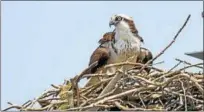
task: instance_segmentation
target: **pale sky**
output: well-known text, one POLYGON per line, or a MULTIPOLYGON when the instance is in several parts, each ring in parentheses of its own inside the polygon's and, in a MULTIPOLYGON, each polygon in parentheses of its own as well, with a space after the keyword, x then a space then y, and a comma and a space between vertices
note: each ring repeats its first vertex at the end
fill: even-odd
POLYGON ((92 53, 98 45, 98 41, 105 32, 112 31, 108 24, 110 17, 114 14, 121 13, 132 16, 139 31, 139 34, 143 37, 145 42, 144 46, 152 51, 155 56, 159 52, 170 42, 189 14, 191 14, 191 19, 171 48, 168 49, 156 62, 165 60, 164 64, 157 66, 166 69, 170 68, 176 64, 175 58, 186 60, 192 63, 203 62, 200 60, 185 55, 183 53, 203 50, 203 19, 200 14, 203 10, 203 1, 171 1, 173 2, 149 1, 133 1, 129 2, 117 1, 103 1, 99 2, 93 1, 73 1, 61 2, 63 1, 41 2, 32 1, 28 2, 3 2, 2 4, 1 18, 2 17, 1 54, 2 60, 1 85, 1 105, 3 109, 7 107, 7 102, 9 101, 15 104, 21 104, 40 95, 44 90, 49 88, 51 84, 62 84, 64 79, 70 78, 81 72, 84 68, 88 66, 89 58, 92 53))

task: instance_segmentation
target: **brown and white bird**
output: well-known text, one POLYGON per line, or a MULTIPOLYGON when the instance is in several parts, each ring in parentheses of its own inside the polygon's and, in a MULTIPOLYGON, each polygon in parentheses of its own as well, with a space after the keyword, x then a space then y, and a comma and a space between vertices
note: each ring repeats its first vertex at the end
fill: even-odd
MULTIPOLYGON (((114 47, 114 35, 116 35, 112 32, 107 32, 107 34, 106 32, 100 40, 99 39, 99 44, 100 44, 98 48, 93 52, 90 58, 89 66, 94 63, 96 63, 95 66, 94 66, 91 68, 90 69, 87 73, 88 74, 103 73, 106 73, 107 71, 107 69, 104 69, 104 67, 106 64, 110 64, 114 62, 115 61, 114 58, 116 57, 117 53, 116 49, 114 47)), ((84 86, 87 87, 94 84, 98 82, 100 82, 100 78, 98 77, 90 77, 86 85, 84 86)))
MULTIPOLYGON (((115 32, 108 32, 103 35, 103 36, 99 41, 99 46, 92 54, 90 59, 89 66, 94 63, 97 62, 92 68, 90 68, 89 72, 86 72, 86 74, 90 74, 101 73, 111 72, 111 73, 115 72, 115 68, 110 68, 109 70, 105 69, 104 68, 105 65, 115 63, 117 58, 117 51, 115 47, 114 48, 115 40, 115 32)), ((140 63, 145 64, 145 63, 153 58, 151 51, 146 48, 141 47, 140 49, 140 53, 136 61, 138 63, 140 63)), ((91 85, 95 84, 100 81, 100 78, 98 77, 90 77, 92 78, 88 78, 89 80, 85 86, 86 87, 91 86, 91 85)), ((145 70, 148 74, 150 71, 150 69, 146 68, 145 67, 145 70)))
MULTIPOLYGON (((104 34, 103 38, 99 41, 100 45, 93 53, 90 59, 90 61, 89 65, 96 62, 98 63, 93 67, 91 69, 89 72, 89 73, 93 73, 104 72, 105 74, 104 68, 103 70, 104 65, 109 64, 120 62, 128 61, 131 62, 135 62, 139 59, 137 59, 140 54, 140 51, 141 43, 143 43, 143 38, 140 36, 139 35, 132 18, 126 15, 122 14, 112 15, 110 22, 109 23, 110 26, 114 24, 115 28, 114 32, 109 32, 105 34, 104 34)), ((100 81, 99 77, 91 77, 85 87, 89 86, 99 81, 100 81)), ((111 72, 115 72, 115 67, 114 69, 113 67, 111 72)))
POLYGON ((136 62, 137 60, 138 55, 139 57, 140 51, 141 43, 143 43, 143 39, 140 35, 139 37, 139 33, 135 26, 133 19, 133 18, 123 14, 115 14, 117 15, 113 15, 110 20, 109 25, 110 26, 114 25, 115 27, 115 31, 114 29, 115 34, 114 39, 115 37, 115 42, 114 46, 117 50, 117 59, 115 60, 116 64, 118 62, 130 61, 128 62, 136 62))

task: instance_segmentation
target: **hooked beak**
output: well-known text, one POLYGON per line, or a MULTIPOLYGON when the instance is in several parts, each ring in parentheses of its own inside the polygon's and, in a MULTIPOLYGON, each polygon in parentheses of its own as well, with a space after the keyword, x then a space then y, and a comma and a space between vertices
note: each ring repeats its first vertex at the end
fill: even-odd
POLYGON ((119 22, 115 21, 112 21, 112 19, 109 23, 109 27, 111 27, 113 24, 114 26, 119 22))

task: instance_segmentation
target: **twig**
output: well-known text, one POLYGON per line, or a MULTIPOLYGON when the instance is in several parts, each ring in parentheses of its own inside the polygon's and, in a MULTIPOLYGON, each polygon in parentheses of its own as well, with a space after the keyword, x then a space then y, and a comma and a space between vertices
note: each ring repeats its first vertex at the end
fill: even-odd
POLYGON ((164 105, 160 98, 159 99, 158 97, 159 101, 163 107, 164 108, 166 107, 164 105))
POLYGON ((140 91, 138 94, 138 96, 144 107, 145 109, 146 107, 146 106, 143 100, 140 95, 140 91))
MULTIPOLYGON (((115 85, 116 84, 119 79, 120 81, 120 79, 122 76, 122 71, 118 70, 118 74, 117 72, 116 74, 108 84, 103 90, 100 94, 99 97, 105 95, 106 94, 113 89, 114 89, 115 85)), ((89 109, 89 111, 96 111, 99 109, 97 108, 93 108, 89 109)), ((122 69, 122 68, 121 67, 121 69, 122 69)))
POLYGON ((21 106, 13 105, 1 111, 7 111, 13 108, 19 109, 19 111, 22 107, 21 106))
POLYGON ((97 101, 104 98, 113 94, 116 89, 115 89, 110 92, 104 95, 94 99, 90 99, 85 102, 79 106, 81 107, 85 105, 89 102, 93 101, 97 101))
POLYGON ((147 62, 138 72, 139 73, 149 64, 155 60, 160 56, 173 44, 180 33, 186 25, 191 16, 192 15, 188 15, 188 16, 182 27, 181 27, 177 33, 174 37, 173 39, 162 51, 152 59, 147 62))
POLYGON ((156 63, 150 64, 151 66, 161 64, 162 64, 166 61, 161 61, 156 63))
POLYGON ((70 111, 79 110, 86 109, 84 110, 94 107, 104 107, 104 105, 92 105, 88 106, 82 107, 71 108, 66 110, 66 111, 70 111))
POLYGON ((138 63, 128 62, 126 61, 124 62, 117 63, 106 65, 105 68, 109 68, 115 66, 129 65, 142 66, 144 64, 138 63))
POLYGON ((52 90, 47 90, 43 92, 43 94, 38 97, 35 98, 30 105, 30 107, 34 107, 32 106, 40 99, 45 97, 46 96, 47 97, 52 95, 54 94, 49 92, 51 92, 55 91, 55 92, 60 90, 56 90, 50 89, 52 90), (46 94, 50 93, 49 95, 46 94))
POLYGON ((182 76, 187 78, 191 80, 202 94, 204 91, 202 87, 198 84, 196 79, 195 78, 183 73, 184 74, 179 74, 179 76, 182 76))
POLYGON ((23 104, 22 107, 25 108, 27 108, 30 104, 31 106, 32 101, 30 100, 29 100, 23 104))
POLYGON ((59 89, 60 87, 53 84, 51 84, 52 87, 56 89, 59 89))
POLYGON ((136 106, 129 101, 128 100, 127 104, 134 108, 136 108, 136 106))
POLYGON ((111 75, 103 74, 87 74, 83 76, 82 79, 88 77, 109 77, 111 75))
POLYGON ((180 79, 179 81, 181 84, 181 86, 183 90, 184 96, 184 100, 185 102, 184 101, 185 105, 185 111, 188 111, 187 106, 186 94, 184 86, 182 81, 180 79))
MULTIPOLYGON (((181 62, 186 63, 184 64, 192 65, 192 64, 186 61, 176 58, 175 60, 181 62)), ((203 67, 196 65, 195 66, 195 67, 203 69, 203 67)))
POLYGON ((180 74, 182 70, 184 70, 192 67, 198 65, 202 65, 204 63, 198 63, 196 64, 187 66, 173 72, 167 73, 166 74, 159 77, 153 80, 154 82, 158 80, 159 79, 166 77, 170 77, 174 75, 180 74))
POLYGON ((129 109, 119 103, 117 100, 115 103, 116 107, 117 107, 122 110, 127 110, 129 109))
POLYGON ((32 101, 30 100, 29 100, 22 105, 23 106, 24 106, 32 101))
MULTIPOLYGON (((124 96, 124 95, 128 95, 134 92, 138 92, 141 91, 139 92, 151 89, 155 89, 157 87, 155 86, 147 86, 149 87, 145 87, 133 89, 120 93, 109 97, 107 97, 101 100, 96 102, 94 105, 102 103, 107 101, 113 99, 124 96)), ((93 105, 93 104, 92 103, 92 105, 93 105)))
POLYGON ((112 78, 108 78, 108 79, 103 80, 96 84, 92 85, 91 86, 84 90, 80 91, 80 93, 83 93, 86 95, 87 93, 88 95, 87 91, 85 94, 84 92, 88 90, 88 92, 92 92, 90 90, 95 88, 101 85, 101 84, 109 82, 112 78))
MULTIPOLYGON (((128 61, 125 62, 117 63, 106 65, 105 68, 109 68, 115 66, 129 65, 133 65, 141 67, 145 65, 141 63, 140 63, 126 62, 128 61)), ((157 71, 161 72, 164 71, 160 69, 152 66, 146 66, 145 68, 155 69, 157 71)), ((135 68, 134 66, 133 68, 129 69, 131 70, 135 68)))
POLYGON ((75 79, 75 82, 72 83, 74 87, 73 86, 73 90, 75 90, 77 95, 77 106, 79 106, 79 101, 80 97, 79 93, 80 95, 78 87, 78 83, 80 80, 82 76, 83 78, 83 74, 84 75, 91 69, 89 68, 93 68, 95 66, 97 66, 95 65, 99 62, 97 61, 93 63, 89 66, 89 67, 82 71, 82 73, 81 73, 73 79, 75 79))
POLYGON ((198 64, 193 64, 182 68, 179 70, 177 71, 182 71, 189 68, 200 65, 203 65, 203 63, 196 63, 198 64))
POLYGON ((116 90, 117 89, 119 88, 116 88, 111 91, 103 95, 99 96, 99 97, 94 99, 94 101, 97 101, 102 99, 113 94, 116 90))
POLYGON ((179 66, 182 62, 178 62, 177 64, 170 69, 167 73, 171 72, 172 70, 179 66))
MULTIPOLYGON (((162 69, 151 66, 147 66, 146 68, 152 69, 159 72, 163 72, 165 70, 162 70, 162 69)), ((141 68, 142 65, 144 65, 143 63, 141 66, 137 66, 130 69, 128 70, 131 70, 141 68)), ((139 71, 135 72, 135 73, 139 73, 137 72, 139 71)))
POLYGON ((151 81, 146 79, 139 76, 133 76, 133 77, 141 80, 144 81, 149 84, 160 86, 163 84, 160 83, 151 81))
POLYGON ((9 103, 11 106, 3 110, 4 111, 6 111, 10 109, 15 108, 20 110, 31 111, 42 111, 47 109, 53 106, 54 105, 63 103, 67 103, 67 101, 63 101, 59 102, 53 103, 45 107, 41 108, 33 109, 35 108, 31 108, 21 109, 24 107, 16 105, 15 105, 11 103, 9 103))
POLYGON ((92 86, 92 88, 91 88, 86 92, 83 93, 84 96, 86 96, 92 92, 98 87, 101 85, 99 84, 92 86))
MULTIPOLYGON (((166 88, 164 90, 171 93, 181 96, 184 96, 184 95, 177 92, 171 91, 166 88)), ((196 99, 191 96, 187 95, 186 96, 187 97, 198 102, 203 103, 204 103, 204 101, 202 100, 196 99)))
POLYGON ((54 105, 64 103, 69 103, 66 101, 59 101, 61 102, 51 103, 51 104, 46 106, 42 108, 38 108, 34 109, 35 108, 28 108, 22 110, 29 111, 42 111, 46 110, 54 105))

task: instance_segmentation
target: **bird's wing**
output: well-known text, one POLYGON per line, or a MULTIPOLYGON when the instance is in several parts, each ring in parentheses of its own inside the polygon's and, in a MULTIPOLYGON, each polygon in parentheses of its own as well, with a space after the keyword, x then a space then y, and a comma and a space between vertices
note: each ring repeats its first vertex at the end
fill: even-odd
MULTIPOLYGON (((97 70, 107 64, 107 62, 110 56, 109 51, 107 48, 99 47, 93 52, 93 53, 90 59, 89 65, 93 66, 91 67, 90 68, 88 72, 87 70, 87 72, 92 74, 96 72, 97 72, 97 70), (94 67, 93 65, 94 63, 94 67)), ((90 80, 86 83, 85 87, 87 87, 93 85, 98 82, 100 82, 100 81, 99 77, 90 77, 92 78, 86 77, 90 80)))
POLYGON ((103 47, 98 47, 92 54, 90 59, 89 66, 96 62, 97 62, 97 64, 91 68, 91 69, 90 73, 94 73, 98 70, 97 69, 105 65, 110 57, 110 54, 108 49, 103 47))

